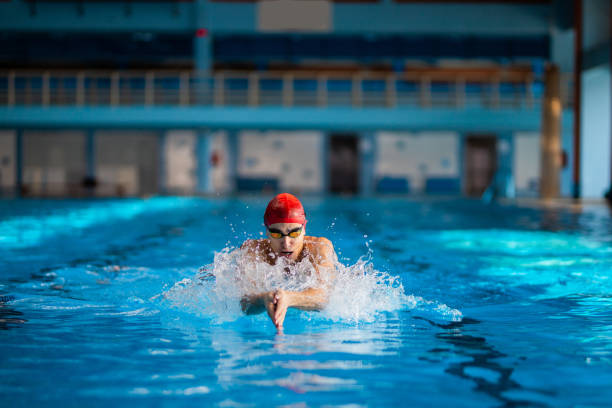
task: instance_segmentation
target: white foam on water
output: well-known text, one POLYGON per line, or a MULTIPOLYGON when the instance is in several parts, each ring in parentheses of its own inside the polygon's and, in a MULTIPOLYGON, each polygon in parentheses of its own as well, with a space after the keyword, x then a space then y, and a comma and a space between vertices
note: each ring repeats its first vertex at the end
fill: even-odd
MULTIPOLYGON (((430 318, 447 321, 459 321, 463 318, 461 312, 438 302, 406 294, 399 277, 375 269, 371 260, 371 254, 358 260, 355 264, 346 266, 336 260, 334 271, 321 271, 320 277, 307 259, 297 263, 290 263, 283 258, 279 259, 275 266, 264 262, 253 262, 246 257, 244 251, 240 249, 226 248, 216 253, 212 264, 202 268, 196 276, 179 281, 162 294, 165 301, 170 302, 172 308, 201 317, 208 318, 217 323, 236 320, 244 315, 240 307, 240 299, 246 295, 281 289, 292 291, 301 291, 309 288, 325 286, 330 288, 328 302, 318 317, 336 322, 357 323, 375 321, 385 313, 406 310, 426 313, 430 318)), ((313 315, 304 313, 305 318, 310 319, 313 315)))

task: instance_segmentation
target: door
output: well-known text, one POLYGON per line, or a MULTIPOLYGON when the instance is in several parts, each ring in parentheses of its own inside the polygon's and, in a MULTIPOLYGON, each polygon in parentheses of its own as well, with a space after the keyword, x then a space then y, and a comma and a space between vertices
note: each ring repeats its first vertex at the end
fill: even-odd
POLYGON ((477 136, 468 136, 466 142, 464 162, 465 170, 465 191, 468 196, 481 196, 493 180, 497 168, 496 149, 496 140, 495 136, 479 135, 477 136))
POLYGON ((330 182, 329 187, 330 192, 335 193, 343 193, 354 194, 358 192, 359 182, 359 167, 358 144, 358 138, 356 134, 348 133, 346 134, 331 134, 329 141, 329 155, 328 159, 329 167, 329 178, 330 182))

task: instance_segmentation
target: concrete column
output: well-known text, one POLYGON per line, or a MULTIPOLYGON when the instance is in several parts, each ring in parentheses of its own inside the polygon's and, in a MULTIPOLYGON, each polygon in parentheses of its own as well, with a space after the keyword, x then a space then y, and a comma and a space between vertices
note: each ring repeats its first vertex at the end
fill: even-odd
POLYGON ((370 131, 362 132, 359 142, 360 164, 360 193, 363 195, 371 195, 374 191, 374 178, 376 146, 376 142, 374 132, 370 131))
POLYGON ((86 134, 86 140, 85 145, 86 153, 85 151, 86 157, 86 178, 94 179, 96 175, 95 172, 95 132, 93 129, 89 129, 86 134))
POLYGON ((498 135, 497 148, 497 154, 498 168, 496 176, 497 178, 497 192, 500 197, 513 198, 516 196, 512 162, 513 162, 513 136, 512 132, 505 132, 498 135))
POLYGON ((612 203, 612 7, 610 7, 610 23, 608 35, 608 43, 610 47, 609 52, 608 67, 608 71, 610 75, 610 90, 609 88, 610 96, 610 126, 610 187, 605 195, 606 200, 608 200, 608 203, 612 203))
POLYGON ((95 129, 87 129, 85 136, 85 161, 86 171, 84 179, 82 181, 83 192, 88 196, 94 196, 96 192, 97 181, 96 179, 95 160, 96 156, 95 143, 95 129))
POLYGON ((237 190, 238 167, 240 151, 239 140, 239 136, 237 130, 229 130, 227 135, 228 147, 228 184, 231 192, 236 192, 237 190))
POLYGON ((166 140, 166 131, 159 131, 158 138, 158 167, 157 171, 158 175, 158 194, 164 194, 166 191, 167 182, 166 171, 166 140))
POLYGON ((212 66, 212 48, 211 29, 210 24, 211 20, 210 15, 210 7, 209 0, 196 0, 194 4, 195 30, 193 40, 193 49, 194 67, 196 71, 202 74, 210 74, 212 66))
POLYGON ((466 173, 465 152, 466 138, 466 134, 458 131, 458 157, 457 157, 459 165, 460 189, 461 194, 464 195, 466 194, 466 173))
POLYGON ((321 139, 321 143, 320 147, 321 151, 322 180, 322 193, 328 193, 330 188, 330 180, 329 157, 329 152, 330 136, 328 132, 323 132, 321 139))
POLYGON ((196 189, 198 193, 208 193, 212 192, 210 176, 210 148, 212 135, 207 131, 199 131, 197 134, 196 146, 197 162, 197 185, 196 189))
POLYGON ((553 65, 548 65, 545 71, 545 91, 542 109, 541 152, 540 185, 540 197, 546 199, 559 197, 560 187, 559 183, 561 167, 561 119, 562 107, 560 95, 560 77, 558 68, 553 65))
POLYGON ((582 14, 583 6, 583 0, 574 0, 573 15, 574 13, 574 75, 573 98, 573 107, 574 111, 573 122, 574 129, 573 146, 573 170, 572 174, 573 182, 573 192, 572 194, 574 198, 580 198, 581 194, 580 182, 581 178, 580 170, 581 164, 581 109, 581 96, 582 92, 581 85, 582 78, 583 36, 583 18, 582 14))
POLYGON ((19 198, 22 196, 23 186, 23 132, 21 129, 17 129, 16 134, 15 152, 16 168, 16 194, 19 198))
MULTIPOLYGON (((611 24, 609 26, 609 47, 610 45, 608 66, 610 75, 610 117, 611 123, 612 121, 612 7, 610 7, 610 16, 609 16, 611 24)), ((609 162, 610 170, 610 186, 604 197, 610 202, 608 203, 612 203, 612 122, 610 127, 610 138, 611 142, 610 144, 611 148, 610 155, 610 164, 609 162)))

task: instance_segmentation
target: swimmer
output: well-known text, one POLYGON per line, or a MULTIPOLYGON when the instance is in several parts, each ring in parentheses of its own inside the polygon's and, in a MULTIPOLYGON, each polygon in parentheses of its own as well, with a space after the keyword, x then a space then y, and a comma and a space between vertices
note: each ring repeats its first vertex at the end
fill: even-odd
POLYGON ((284 258, 290 265, 306 260, 312 264, 319 284, 301 291, 293 291, 278 289, 267 292, 247 294, 241 300, 242 311, 248 314, 257 314, 266 311, 278 330, 282 329, 287 309, 291 307, 303 310, 320 310, 324 308, 328 300, 329 283, 333 277, 334 265, 337 259, 332 243, 328 239, 321 237, 306 236, 306 220, 303 206, 295 196, 287 193, 278 195, 269 202, 264 215, 264 223, 267 230, 267 239, 248 240, 241 246, 250 262, 266 262, 271 265, 275 265, 278 259, 284 258))

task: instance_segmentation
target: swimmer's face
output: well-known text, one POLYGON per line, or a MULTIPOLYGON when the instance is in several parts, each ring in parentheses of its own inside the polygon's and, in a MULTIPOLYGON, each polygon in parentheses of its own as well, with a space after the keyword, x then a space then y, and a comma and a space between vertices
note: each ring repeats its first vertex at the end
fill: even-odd
POLYGON ((285 257, 291 260, 296 260, 302 250, 305 234, 305 225, 297 223, 275 223, 267 227, 267 235, 272 249, 276 255, 285 257), (298 232, 298 236, 293 238, 289 236, 289 234, 294 235, 298 232), (272 235, 276 235, 281 234, 280 238, 276 238, 272 235))

